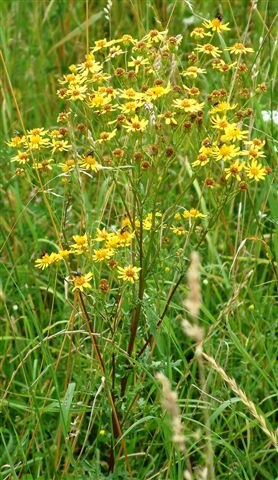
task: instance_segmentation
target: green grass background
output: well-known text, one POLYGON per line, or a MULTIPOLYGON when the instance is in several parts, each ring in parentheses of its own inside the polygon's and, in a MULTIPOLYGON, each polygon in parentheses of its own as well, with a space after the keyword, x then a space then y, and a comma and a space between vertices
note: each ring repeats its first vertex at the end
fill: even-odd
MULTIPOLYGON (((36 201, 36 192, 30 184, 20 184, 9 161, 5 140, 22 129, 6 73, 9 77, 26 127, 54 126, 61 105, 56 96, 57 81, 70 64, 80 62, 86 51, 86 3, 82 0, 29 1, 0 0, 0 45, 7 71, 0 63, 0 219, 1 239, 0 292, 1 332, 0 339, 1 391, 2 397, 8 386, 9 394, 1 404, 0 449, 0 478, 45 479, 55 478, 94 479, 103 478, 101 464, 104 441, 95 428, 91 434, 85 456, 77 462, 65 441, 64 449, 71 462, 71 473, 63 477, 54 471, 52 459, 55 455, 55 435, 59 424, 64 432, 74 416, 84 413, 89 418, 90 395, 98 389, 100 376, 88 366, 86 346, 81 334, 77 346, 81 353, 73 359, 72 381, 64 397, 63 386, 67 357, 63 350, 59 373, 54 370, 63 340, 59 332, 66 324, 69 311, 53 285, 62 280, 51 275, 48 284, 42 275, 33 269, 34 251, 38 257, 40 245, 45 244, 48 224, 45 206, 36 201), (36 427, 36 437, 29 451, 28 446, 36 427), (58 334, 54 341, 47 341, 52 332, 58 334), (9 382, 17 368, 18 373, 9 387, 9 382), (53 380, 53 388, 48 391, 49 379, 53 380)), ((247 210, 246 235, 261 238, 248 240, 232 271, 234 237, 237 225, 238 205, 231 204, 225 215, 235 218, 233 234, 225 217, 210 235, 210 247, 203 261, 204 271, 202 322, 207 329, 219 318, 217 325, 208 341, 208 350, 238 383, 266 416, 268 423, 274 431, 277 408, 277 371, 275 360, 277 349, 277 293, 273 269, 277 268, 278 243, 277 236, 277 186, 274 175, 253 194, 250 203, 241 207, 247 210), (252 269, 251 280, 245 280, 252 269)), ((157 388, 152 375, 158 369, 163 369, 177 387, 190 450, 197 464, 203 453, 202 439, 195 434, 203 420, 196 415, 196 409, 200 407, 195 367, 188 367, 193 354, 191 343, 185 338, 180 339, 180 330, 168 318, 159 337, 156 356, 150 364, 143 361, 138 367, 145 377, 145 390, 134 413, 134 420, 126 434, 130 451, 146 451, 148 457, 133 459, 137 479, 166 478, 177 480, 182 478, 182 463, 173 450, 157 399, 157 388)), ((236 42, 250 17, 250 0, 215 1, 113 0, 109 22, 104 15, 105 0, 88 1, 90 43, 105 36, 113 38, 128 33, 140 37, 152 28, 164 29, 167 25, 171 34, 184 34, 186 45, 191 43, 189 35, 197 16, 200 20, 214 17, 220 4, 225 22, 229 21, 233 30, 227 34, 236 42)), ((209 371, 207 380, 212 398, 201 400, 209 404, 218 479, 278 479, 275 452, 249 412, 215 372, 209 371)), ((259 0, 257 9, 252 13, 247 37, 258 55, 253 71, 257 83, 267 81, 268 92, 253 102, 258 133, 266 137, 267 163, 275 170, 277 158, 277 124, 262 121, 261 110, 277 109, 277 90, 275 78, 277 74, 277 5, 275 1, 259 0)), ((186 288, 182 288, 173 303, 170 315, 182 314, 180 307, 186 288)), ((111 478, 127 478, 122 462, 111 478)), ((106 403, 100 405, 99 418, 105 418, 106 403)), ((148 307, 150 312, 159 308, 154 300, 148 307)), ((109 424, 97 426, 109 431, 109 424)))

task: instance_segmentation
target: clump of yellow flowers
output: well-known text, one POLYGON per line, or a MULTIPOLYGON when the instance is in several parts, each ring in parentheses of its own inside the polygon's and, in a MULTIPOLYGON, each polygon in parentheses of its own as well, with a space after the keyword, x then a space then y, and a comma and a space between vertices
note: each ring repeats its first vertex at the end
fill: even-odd
POLYGON ((72 232, 72 241, 58 247, 56 252, 45 253, 35 260, 36 267, 43 269, 63 261, 71 272, 72 264, 89 267, 89 272, 69 275, 74 290, 90 289, 94 271, 105 265, 119 282, 124 281, 134 284, 142 276, 144 254, 151 265, 150 249, 156 235, 159 251, 166 233, 175 236, 176 240, 202 228, 197 222, 209 222, 209 212, 202 212, 198 200, 184 194, 187 178, 189 190, 191 178, 196 179, 205 192, 226 191, 229 196, 248 191, 250 183, 263 181, 270 172, 265 162, 264 139, 252 135, 253 110, 245 106, 250 95, 244 78, 249 75, 246 58, 254 53, 251 47, 239 42, 222 49, 221 37, 231 28, 216 17, 191 30, 190 39, 195 45, 185 58, 182 47, 182 35, 170 36, 168 31, 152 30, 139 40, 127 34, 115 40, 100 39, 96 41, 81 63, 71 66, 61 80, 57 93, 64 106, 57 119, 57 125, 50 128, 39 127, 30 129, 10 139, 8 144, 14 151, 10 159, 18 166, 16 173, 20 176, 33 175, 33 182, 38 178, 46 185, 56 180, 64 189, 76 180, 88 188, 95 188, 95 182, 111 181, 121 190, 123 185, 128 185, 133 193, 133 208, 124 201, 125 194, 121 196, 124 206, 123 215, 117 219, 118 225, 100 222, 93 232, 72 232), (167 204, 167 192, 177 188, 177 202, 167 204), (213 84, 220 87, 209 92, 207 78, 213 78, 213 84), (85 257, 83 264, 79 259, 85 257))

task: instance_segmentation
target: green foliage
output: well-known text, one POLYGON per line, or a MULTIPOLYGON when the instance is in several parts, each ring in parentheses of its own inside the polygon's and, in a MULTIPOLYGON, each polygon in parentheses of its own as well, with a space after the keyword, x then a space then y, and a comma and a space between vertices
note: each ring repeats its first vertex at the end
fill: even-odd
MULTIPOLYGON (((89 31, 89 44, 100 38, 120 38, 124 33, 140 38, 152 29, 169 29, 169 35, 184 35, 179 64, 187 63, 186 54, 196 46, 189 33, 204 20, 215 18, 218 1, 157 1, 123 0, 105 1, 0 1, 0 42, 2 57, 0 68, 0 151, 2 168, 0 174, 0 220, 1 242, 0 285, 0 314, 2 321, 0 344, 1 383, 0 478, 7 479, 164 479, 179 480, 190 463, 194 471, 207 465, 207 444, 210 439, 214 450, 215 479, 255 479, 272 480, 278 476, 275 460, 275 449, 256 416, 218 372, 205 363, 205 391, 200 380, 200 366, 195 356, 196 344, 182 333, 181 320, 187 316, 184 305, 188 290, 185 274, 192 250, 197 248, 201 256, 202 305, 198 324, 205 329, 204 348, 255 404, 258 413, 264 416, 269 432, 274 431, 277 406, 276 364, 277 304, 276 278, 278 249, 277 186, 275 175, 277 156, 277 123, 264 121, 261 112, 275 110, 277 66, 275 39, 276 1, 263 1, 253 11, 247 1, 223 2, 223 22, 230 22, 231 30, 218 40, 221 49, 241 40, 245 31, 246 43, 255 50, 250 73, 242 77, 241 87, 249 90, 248 98, 239 100, 236 82, 231 97, 254 110, 253 137, 266 139, 264 164, 273 169, 264 182, 250 184, 248 192, 239 192, 235 185, 205 192, 198 173, 178 155, 174 162, 165 159, 165 139, 160 139, 159 165, 144 144, 128 136, 125 148, 132 158, 135 151, 144 151, 144 159, 156 166, 145 171, 141 169, 106 171, 95 177, 81 176, 64 185, 58 183, 60 171, 45 176, 41 185, 31 166, 24 177, 18 176, 6 141, 22 130, 20 114, 27 130, 35 127, 56 128, 62 102, 57 97, 58 79, 68 72, 68 66, 83 62, 89 31), (141 297, 137 284, 122 288, 114 270, 84 261, 77 255, 59 267, 53 266, 43 272, 35 268, 34 261, 48 252, 57 252, 62 238, 63 247, 72 244, 72 235, 86 231, 94 238, 97 228, 108 226, 118 230, 127 211, 142 222, 149 212, 163 211, 163 227, 154 229, 155 217, 151 217, 152 228, 145 235, 143 268, 148 288, 141 297), (172 442, 171 422, 160 403, 158 382, 154 375, 163 371, 177 391, 186 444, 186 456, 172 442), (176 208, 196 206, 210 217, 198 220, 184 245, 170 230, 176 208), (73 295, 70 279, 78 277, 79 268, 93 268, 94 294, 73 295), (129 356, 130 326, 135 315, 140 319, 133 350, 129 356), (109 293, 101 291, 98 286, 103 278, 109 281, 109 293), (266 82, 267 92, 255 93, 257 85, 266 82), (122 435, 117 432, 113 404, 119 419, 122 435), (93 337, 97 341, 104 367, 99 359, 93 337), (210 434, 207 429, 205 411, 209 415, 210 434)), ((173 135, 174 147, 192 162, 209 127, 209 116, 205 112, 204 125, 186 140, 179 129, 173 135)), ((97 134, 106 129, 106 123, 79 107, 73 107, 77 116, 71 127, 84 118, 97 134)), ((206 93, 226 85, 220 72, 211 69, 203 79, 203 88, 206 93)), ((130 249, 122 249, 117 260, 123 266, 140 258, 140 243, 130 249)), ((78 154, 86 153, 88 138, 79 134, 76 142, 78 154)), ((99 162, 112 152, 99 149, 99 162)), ((154 143, 150 128, 148 144, 154 143)))

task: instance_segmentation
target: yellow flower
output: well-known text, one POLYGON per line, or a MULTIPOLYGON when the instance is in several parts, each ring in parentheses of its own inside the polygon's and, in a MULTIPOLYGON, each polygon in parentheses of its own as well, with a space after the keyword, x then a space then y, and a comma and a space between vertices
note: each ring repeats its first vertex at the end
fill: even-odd
POLYGON ((200 211, 194 208, 191 208, 189 211, 185 209, 183 212, 183 216, 185 219, 200 218, 206 217, 206 215, 201 213, 200 211))
POLYGON ((142 101, 134 100, 132 101, 127 102, 124 104, 119 106, 120 111, 125 114, 132 113, 134 112, 143 105, 143 103, 142 101))
POLYGON ((114 47, 110 48, 108 53, 106 57, 106 61, 110 59, 114 58, 119 55, 125 53, 118 44, 117 46, 112 46, 114 47))
POLYGON ((112 139, 116 135, 117 129, 114 129, 114 130, 110 132, 106 131, 100 133, 100 137, 97 141, 96 139, 96 143, 101 143, 106 142, 112 139))
POLYGON ((235 55, 241 54, 245 54, 249 52, 251 53, 255 51, 251 48, 249 48, 245 47, 242 43, 236 43, 231 47, 225 48, 232 53, 237 54, 235 55))
POLYGON ((23 134, 23 136, 18 136, 18 135, 16 136, 11 138, 11 139, 8 143, 7 141, 8 146, 15 148, 17 148, 26 142, 26 138, 23 134))
POLYGON ((135 72, 138 73, 140 66, 146 65, 149 64, 149 60, 148 59, 141 56, 138 56, 135 58, 131 56, 131 61, 128 62, 128 66, 133 67, 135 67, 135 72))
POLYGON ((114 252, 112 249, 106 248, 100 248, 102 249, 98 249, 94 250, 94 253, 92 257, 94 261, 99 262, 110 258, 113 256, 114 252))
POLYGON ((52 149, 52 153, 54 153, 57 151, 61 152, 62 151, 66 151, 70 149, 71 147, 67 140, 58 140, 52 139, 51 144, 52 149))
POLYGON ((69 89, 67 89, 66 94, 70 100, 76 101, 79 100, 83 101, 86 97, 86 93, 87 87, 84 85, 76 84, 78 85, 71 85, 71 83, 69 89))
POLYGON ((51 164, 53 161, 53 159, 51 158, 47 160, 46 159, 41 161, 36 162, 33 164, 33 168, 36 169, 44 171, 50 171, 52 170, 52 166, 51 164))
POLYGON ((199 43, 195 49, 198 52, 205 53, 203 54, 210 55, 214 58, 219 57, 221 50, 213 45, 209 43, 205 44, 200 46, 199 43))
POLYGON ((96 40, 95 43, 94 48, 93 46, 92 52, 95 52, 102 49, 112 46, 114 43, 115 45, 115 40, 112 40, 108 41, 105 37, 104 39, 96 40))
POLYGON ((264 180, 267 173, 265 167, 262 166, 262 164, 258 163, 257 160, 252 160, 250 164, 245 167, 245 169, 248 178, 253 179, 257 181, 262 180, 264 180))
POLYGON ((177 125, 177 123, 178 123, 174 117, 175 116, 175 112, 166 111, 165 113, 161 114, 158 115, 158 118, 160 118, 164 119, 166 125, 177 125))
POLYGON ((119 240, 119 244, 125 246, 127 246, 131 244, 132 239, 135 235, 135 232, 129 232, 128 230, 122 229, 117 233, 117 235, 119 240))
POLYGON ((28 134, 27 137, 26 143, 28 147, 32 150, 38 150, 49 146, 49 139, 45 138, 41 134, 37 133, 35 134, 28 134))
POLYGON ((228 27, 229 23, 223 24, 220 19, 216 18, 212 19, 214 20, 205 21, 202 25, 207 29, 212 29, 210 30, 220 32, 224 31, 228 31, 231 29, 228 27))
POLYGON ((145 93, 145 100, 148 101, 154 100, 164 95, 168 94, 171 90, 170 86, 164 87, 161 85, 155 85, 155 86, 148 88, 148 89, 145 93))
POLYGON ((143 132, 148 124, 148 120, 144 119, 139 120, 138 116, 136 115, 130 119, 126 120, 126 124, 122 126, 129 132, 143 132))
POLYGON ((138 273, 141 269, 140 267, 135 267, 131 265, 130 265, 126 267, 118 267, 118 278, 122 279, 125 281, 127 281, 133 283, 139 278, 138 273))
POLYGON ((74 159, 69 159, 64 163, 59 163, 58 165, 62 170, 65 173, 67 173, 73 170, 75 166, 75 162, 74 159))
POLYGON ((232 105, 228 102, 225 101, 221 102, 220 102, 212 108, 209 112, 209 114, 213 115, 217 113, 225 113, 236 108, 237 104, 232 105))
POLYGON ((207 164, 210 160, 210 156, 204 153, 199 153, 199 154, 196 161, 195 160, 192 164, 193 167, 199 166, 203 166, 207 164))
POLYGON ((210 119, 213 126, 213 128, 215 128, 221 130, 226 129, 224 128, 228 127, 229 123, 226 117, 226 116, 221 117, 221 116, 217 114, 217 115, 211 117, 211 119, 210 119))
POLYGON ((92 53, 90 54, 85 55, 85 61, 79 65, 77 69, 81 73, 83 77, 87 77, 91 72, 93 74, 98 72, 102 70, 102 66, 99 62, 95 61, 95 57, 92 53))
POLYGON ((206 73, 206 70, 195 66, 189 66, 185 71, 180 74, 183 76, 189 76, 195 78, 197 78, 198 74, 202 74, 206 73))
POLYGON ((103 167, 97 162, 96 158, 91 155, 86 155, 78 162, 80 166, 86 170, 92 170, 93 172, 97 172, 103 167))
POLYGON ((82 293, 84 290, 84 288, 90 289, 92 288, 90 284, 91 283, 89 283, 93 276, 92 272, 88 272, 87 274, 83 275, 75 275, 71 280, 71 281, 74 285, 73 291, 78 290, 80 290, 82 293))
POLYGON ((213 155, 216 157, 216 160, 229 160, 238 155, 240 150, 240 148, 235 146, 236 145, 225 144, 225 143, 219 147, 217 146, 214 147, 213 155))
POLYGON ((225 178, 226 180, 231 177, 235 178, 237 181, 241 181, 241 178, 240 173, 243 169, 244 168, 244 164, 242 162, 241 164, 239 160, 237 160, 233 163, 229 166, 230 167, 224 169, 225 173, 226 173, 225 178))
POLYGON ((183 99, 178 99, 174 100, 173 104, 175 108, 178 108, 182 110, 187 113, 195 113, 201 110, 204 105, 204 103, 198 103, 195 99, 191 99, 185 98, 183 99))
POLYGON ((110 234, 107 232, 105 228, 101 229, 103 230, 97 229, 97 234, 95 238, 94 237, 94 241, 101 242, 108 240, 110 234))
POLYGON ((119 248, 120 244, 120 240, 117 234, 109 234, 109 236, 105 243, 105 247, 109 249, 114 249, 119 248))
POLYGON ((221 141, 223 142, 227 142, 231 141, 233 142, 239 140, 239 141, 245 139, 247 134, 248 134, 248 130, 243 130, 245 131, 240 130, 236 124, 230 124, 224 129, 224 133, 221 137, 221 141))
POLYGON ((64 75, 63 74, 63 79, 60 79, 59 82, 61 84, 68 84, 72 86, 73 87, 76 85, 80 85, 80 83, 84 82, 85 79, 84 79, 78 74, 71 72, 71 73, 64 75))
POLYGON ((147 41, 151 43, 156 43, 163 42, 166 38, 168 31, 169 30, 160 31, 153 29, 155 30, 152 30, 141 40, 146 41, 147 41))
POLYGON ((83 235, 75 235, 72 237, 75 243, 70 246, 71 248, 71 252, 79 255, 88 251, 88 238, 86 233, 83 235))
POLYGON ((119 90, 120 94, 120 98, 131 100, 139 100, 143 99, 144 95, 142 92, 138 92, 133 89, 134 88, 128 88, 130 89, 123 90, 119 90))
POLYGON ((177 226, 179 227, 173 226, 171 226, 170 229, 171 230, 176 234, 179 235, 177 236, 185 235, 187 232, 183 226, 177 226))
POLYGON ((117 40, 118 43, 129 44, 134 44, 138 41, 137 40, 133 38, 130 34, 124 34, 122 37, 117 40))
POLYGON ((87 103, 86 101, 87 105, 91 108, 94 108, 101 109, 110 104, 112 100, 112 96, 110 95, 98 93, 96 93, 94 94, 89 96, 87 103))
POLYGON ((225 61, 221 59, 217 58, 212 63, 213 70, 214 69, 216 69, 223 73, 225 73, 229 71, 236 65, 237 65, 237 62, 231 63, 229 64, 225 63, 225 61))
POLYGON ((49 265, 50 265, 62 259, 61 258, 58 253, 53 252, 50 254, 45 253, 42 257, 35 260, 35 267, 44 270, 44 269, 49 267, 49 265))
POLYGON ((17 162, 21 164, 26 164, 29 160, 28 153, 24 151, 18 150, 16 156, 12 157, 11 161, 14 162, 16 161, 17 162))
POLYGON ((206 32, 203 27, 198 27, 194 29, 193 29, 191 33, 190 34, 191 37, 202 38, 204 38, 205 36, 209 36, 213 35, 209 32, 206 32))

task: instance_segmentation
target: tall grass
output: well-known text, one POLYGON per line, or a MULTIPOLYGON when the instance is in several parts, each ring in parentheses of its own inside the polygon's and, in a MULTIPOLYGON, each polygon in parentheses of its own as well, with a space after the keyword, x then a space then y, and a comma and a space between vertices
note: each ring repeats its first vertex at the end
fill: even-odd
MULTIPOLYGON (((58 80, 68 72, 68 66, 81 63, 95 40, 120 38, 125 33, 140 39, 152 29, 169 29, 169 35, 183 35, 181 49, 165 62, 163 85, 178 83, 175 71, 188 67, 187 53, 197 46, 189 33, 206 19, 215 18, 219 2, 149 1, 129 0, 64 2, 2 1, 0 11, 1 76, 0 81, 1 121, 0 226, 1 230, 0 309, 2 328, 0 339, 1 387, 0 478, 7 479, 179 479, 186 478, 272 480, 278 476, 275 460, 277 445, 275 418, 277 407, 276 331, 277 327, 277 190, 276 186, 277 126, 274 120, 264 122, 262 112, 276 110, 277 42, 277 17, 275 1, 254 2, 228 1, 222 5, 223 23, 230 22, 231 31, 222 34, 214 41, 222 50, 241 40, 255 51, 248 58, 249 73, 239 79, 233 72, 227 78, 210 68, 207 59, 200 60, 208 71, 200 80, 201 98, 205 102, 203 123, 193 125, 189 134, 179 125, 156 136, 151 123, 153 105, 144 115, 150 122, 143 136, 118 130, 108 147, 96 143, 97 160, 104 168, 97 173, 85 170, 78 162, 93 146, 86 127, 97 139, 102 131, 113 130, 116 126, 77 103, 70 105, 76 115, 66 124, 75 164, 75 174, 53 169, 45 172, 32 168, 37 160, 36 151, 22 173, 11 159, 15 152, 6 145, 10 138, 36 127, 57 128, 57 115, 66 107, 57 96, 58 80), (220 162, 211 167, 210 175, 217 184, 217 189, 204 188, 202 171, 192 167, 202 141, 212 130, 207 110, 213 106, 205 97, 217 88, 226 88, 231 103, 238 102, 241 109, 253 108, 254 115, 243 119, 242 129, 249 129, 250 136, 265 139, 263 164, 270 169, 264 181, 250 183, 240 191, 236 182, 225 181, 217 172, 220 162), (105 228, 112 234, 135 234, 114 256, 118 265, 92 262, 97 228, 105 228), (201 258, 200 276, 194 283, 202 299, 197 312, 190 316, 190 295, 195 289, 186 280, 191 254, 197 248, 201 258), (35 268, 35 261, 60 248, 74 251, 64 263, 55 263, 43 271, 35 268), (171 228, 180 225, 174 214, 195 207, 206 216, 183 224, 189 233, 176 235, 171 228), (129 265, 140 267, 134 284, 120 280, 117 268, 129 265), (163 407, 179 419, 185 448, 173 439, 172 423, 163 407), (92 288, 72 291, 79 277, 93 271, 92 288), (88 253, 82 256, 71 236, 88 234, 88 253), (167 401, 161 407, 158 374, 172 403, 172 411, 167 401), (125 150, 124 161, 111 152, 118 148, 125 150), (266 92, 257 87, 265 82, 266 92)), ((153 102, 157 114, 168 105, 167 95, 153 102)), ((127 88, 129 81, 119 78, 117 88, 127 88)), ((147 80, 140 77, 134 89, 139 90, 147 80)), ((229 63, 231 54, 225 49, 224 58, 229 63)), ((59 152, 61 162, 68 156, 59 152)))

